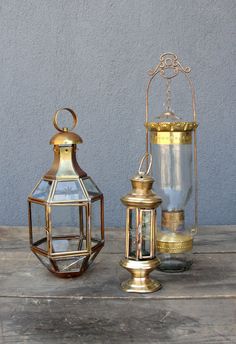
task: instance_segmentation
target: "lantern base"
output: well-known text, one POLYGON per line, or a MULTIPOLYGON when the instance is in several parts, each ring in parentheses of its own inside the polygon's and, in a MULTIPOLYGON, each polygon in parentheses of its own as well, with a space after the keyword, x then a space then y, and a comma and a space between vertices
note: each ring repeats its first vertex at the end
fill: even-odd
POLYGON ((126 292, 143 293, 149 293, 157 291, 161 288, 161 284, 156 280, 150 279, 149 274, 160 264, 159 259, 156 258, 149 260, 142 261, 138 260, 133 260, 125 258, 121 260, 120 265, 126 269, 132 274, 132 278, 128 280, 121 283, 121 289, 126 292))

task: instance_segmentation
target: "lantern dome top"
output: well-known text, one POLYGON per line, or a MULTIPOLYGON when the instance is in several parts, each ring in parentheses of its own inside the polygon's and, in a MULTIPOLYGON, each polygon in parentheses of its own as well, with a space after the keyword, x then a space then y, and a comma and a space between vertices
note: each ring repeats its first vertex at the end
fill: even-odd
POLYGON ((51 138, 50 143, 50 144, 57 145, 65 145, 78 144, 83 143, 83 141, 81 137, 77 134, 73 132, 65 131, 57 134, 56 134, 51 138))
POLYGON ((76 133, 72 132, 72 130, 76 127, 78 120, 76 113, 71 109, 69 108, 61 108, 55 112, 53 119, 53 122, 54 126, 59 132, 52 137, 50 141, 50 144, 57 145, 68 145, 84 143, 81 137, 76 133), (60 128, 58 122, 58 114, 63 111, 65 111, 70 112, 73 118, 73 123, 74 121, 72 128, 70 129, 66 127, 60 128))

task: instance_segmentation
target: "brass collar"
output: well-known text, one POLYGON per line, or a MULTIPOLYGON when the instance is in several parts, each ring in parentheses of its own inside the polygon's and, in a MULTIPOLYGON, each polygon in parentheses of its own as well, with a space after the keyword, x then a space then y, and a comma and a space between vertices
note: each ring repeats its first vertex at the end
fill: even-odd
POLYGON ((139 175, 135 176, 131 179, 132 188, 132 191, 125 196, 121 198, 121 202, 126 206, 133 207, 146 208, 151 209, 155 208, 162 202, 160 198, 152 191, 152 187, 154 180, 151 176, 146 175, 142 176, 139 175))
POLYGON ((166 132, 170 131, 172 132, 174 131, 179 132, 192 131, 198 127, 198 123, 194 122, 179 121, 177 122, 147 122, 145 123, 145 127, 151 131, 162 131, 166 132))

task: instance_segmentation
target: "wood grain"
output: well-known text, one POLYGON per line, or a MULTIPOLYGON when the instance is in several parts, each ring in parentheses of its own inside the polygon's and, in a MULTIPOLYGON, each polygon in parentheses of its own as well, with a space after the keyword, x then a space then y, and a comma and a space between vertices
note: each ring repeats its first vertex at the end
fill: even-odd
POLYGON ((88 343, 114 344, 121 343, 151 344, 155 343, 198 344, 227 344, 236 342, 235 311, 235 301, 227 300, 189 300, 175 300, 169 301, 159 300, 151 301, 139 299, 135 301, 131 299, 123 300, 80 300, 48 299, 26 299, 5 298, 0 300, 2 332, 1 336, 3 344, 23 344, 27 343, 34 344, 45 343, 49 344, 88 343))
POLYGON ((194 263, 191 270, 180 274, 168 274, 155 270, 151 276, 160 280, 163 286, 159 292, 145 295, 123 293, 119 287, 120 282, 129 277, 128 273, 119 266, 119 260, 123 257, 124 245, 124 231, 119 229, 110 229, 106 231, 107 235, 106 245, 89 270, 81 277, 74 279, 59 279, 47 271, 30 252, 28 242, 28 232, 26 228, 16 228, 0 227, 0 324, 0 344, 13 344, 96 343, 142 343, 213 344, 236 343, 236 230, 236 226, 202 227, 194 245, 194 263))

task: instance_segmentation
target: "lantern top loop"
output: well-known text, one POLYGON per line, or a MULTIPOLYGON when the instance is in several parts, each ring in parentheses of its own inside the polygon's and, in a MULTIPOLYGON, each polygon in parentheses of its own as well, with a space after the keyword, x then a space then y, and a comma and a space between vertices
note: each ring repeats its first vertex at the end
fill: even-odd
POLYGON ((140 162, 139 168, 138 171, 138 175, 141 176, 147 175, 151 172, 150 171, 152 164, 152 155, 149 153, 145 153, 142 158, 140 162), (147 160, 146 169, 147 170, 143 171, 141 169, 143 165, 145 159, 147 160), (149 165, 148 163, 148 157, 150 157, 149 165))
POLYGON ((84 143, 81 137, 77 134, 71 131, 76 127, 76 126, 78 122, 77 113, 76 115, 75 111, 69 108, 61 108, 55 112, 53 118, 53 122, 54 126, 59 132, 59 133, 53 136, 50 141, 50 144, 59 145, 68 145, 84 143), (65 127, 61 128, 58 123, 58 117, 59 113, 64 112, 66 111, 69 112, 72 116, 73 120, 73 124, 71 128, 65 127))
POLYGON ((54 126, 58 131, 63 132, 72 131, 76 126, 78 122, 78 119, 76 114, 75 111, 69 108, 61 108, 54 113, 53 122, 54 126), (74 122, 72 127, 69 131, 69 128, 60 128, 58 124, 58 116, 60 112, 64 112, 62 111, 66 111, 70 113, 72 113, 71 114, 73 118, 73 122, 74 122))

